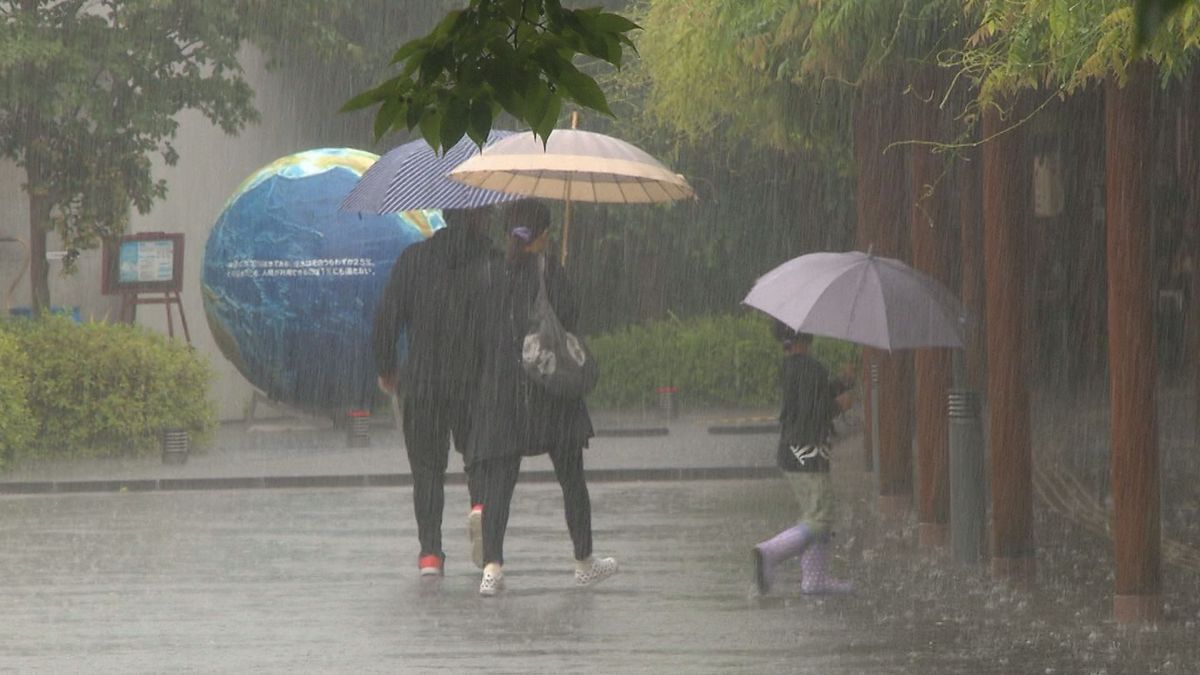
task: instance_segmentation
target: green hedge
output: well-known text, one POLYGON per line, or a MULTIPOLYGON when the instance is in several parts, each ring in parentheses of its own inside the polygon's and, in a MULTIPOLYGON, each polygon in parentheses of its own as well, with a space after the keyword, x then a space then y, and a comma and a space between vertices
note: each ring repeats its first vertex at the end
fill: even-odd
MULTIPOLYGON (((211 368, 190 347, 138 326, 101 323, 76 324, 62 317, 48 317, 38 320, 10 320, 0 325, 0 335, 18 346, 27 380, 26 406, 34 421, 35 434, 24 443, 4 447, 9 459, 134 455, 158 450, 163 428, 185 428, 201 442, 215 427, 216 410, 208 394, 212 376, 211 368)), ((7 424, 9 410, 0 410, 7 424)))
MULTIPOLYGON (((713 315, 682 320, 672 319, 629 326, 614 332, 591 337, 588 343, 597 360, 601 375, 596 389, 589 397, 589 403, 602 407, 632 407, 652 404, 657 387, 678 386, 680 400, 695 405, 763 406, 776 404, 779 400, 777 379, 782 350, 772 334, 770 320, 755 312, 736 315, 713 315)), ((858 358, 858 348, 851 344, 819 337, 814 341, 813 354, 835 374, 858 358)))
POLYGON ((37 429, 37 423, 28 406, 29 378, 25 355, 18 340, 11 334, 0 332, 0 469, 4 468, 7 458, 12 457, 31 445, 37 429))

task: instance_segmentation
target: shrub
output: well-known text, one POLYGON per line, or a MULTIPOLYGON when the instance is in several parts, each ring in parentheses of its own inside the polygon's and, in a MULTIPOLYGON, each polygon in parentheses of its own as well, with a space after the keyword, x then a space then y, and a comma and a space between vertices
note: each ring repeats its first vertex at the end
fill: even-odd
MULTIPOLYGON (((773 405, 779 401, 777 378, 782 352, 771 332, 771 321, 757 312, 737 314, 705 316, 684 320, 672 319, 631 326, 589 339, 589 345, 597 360, 601 373, 600 381, 588 400, 593 404, 606 407, 627 407, 649 404, 657 387, 678 386, 680 399, 692 404, 751 406, 773 405)), ((819 337, 814 342, 813 353, 834 375, 857 359, 858 348, 851 344, 819 337)))
POLYGON ((6 329, 20 341, 30 378, 28 404, 39 426, 29 451, 32 456, 111 456, 133 454, 157 449, 163 428, 184 428, 200 441, 215 427, 215 407, 207 395, 212 376, 209 366, 189 347, 137 326, 100 323, 76 324, 62 317, 47 317, 39 320, 7 322, 6 329))
POLYGON ((27 404, 29 389, 29 378, 26 366, 26 358, 17 339, 12 335, 0 332, 0 470, 10 460, 24 452, 32 442, 37 429, 37 424, 27 404))

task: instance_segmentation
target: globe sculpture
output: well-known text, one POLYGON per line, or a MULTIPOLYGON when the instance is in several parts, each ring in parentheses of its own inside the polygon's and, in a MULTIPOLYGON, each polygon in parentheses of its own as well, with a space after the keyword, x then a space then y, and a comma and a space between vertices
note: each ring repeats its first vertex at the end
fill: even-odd
POLYGON ((219 348, 245 378, 271 400, 312 411, 328 412, 369 406, 375 391, 375 371, 370 340, 375 309, 396 258, 410 244, 426 239, 444 224, 439 211, 415 211, 402 214, 376 215, 338 211, 339 204, 378 155, 352 149, 315 149, 279 159, 247 178, 228 201, 210 233, 204 252, 201 282, 206 319, 219 348))

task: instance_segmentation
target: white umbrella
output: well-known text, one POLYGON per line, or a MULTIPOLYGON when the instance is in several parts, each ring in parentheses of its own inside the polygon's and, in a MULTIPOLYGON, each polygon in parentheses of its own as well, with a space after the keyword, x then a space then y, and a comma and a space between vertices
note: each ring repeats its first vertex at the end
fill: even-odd
POLYGON ((672 201, 694 197, 694 191, 683 176, 672 171, 646 152, 627 142, 607 135, 572 128, 553 131, 545 145, 531 132, 514 134, 487 147, 452 170, 448 175, 452 179, 477 187, 495 191, 565 201, 568 207, 564 221, 563 256, 565 261, 566 240, 569 230, 571 202, 615 203, 651 203, 672 201))
POLYGON ((938 282, 897 260, 853 251, 842 253, 811 253, 788 261, 760 277, 742 302, 780 320, 794 330, 845 340, 887 350, 927 347, 959 347, 963 345, 962 308, 956 298, 938 282))

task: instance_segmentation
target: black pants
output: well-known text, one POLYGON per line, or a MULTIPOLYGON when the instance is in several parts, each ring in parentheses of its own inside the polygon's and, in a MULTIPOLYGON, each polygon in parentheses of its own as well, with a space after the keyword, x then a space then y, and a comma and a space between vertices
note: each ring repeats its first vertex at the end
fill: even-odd
MULTIPOLYGON (((406 397, 404 401, 403 429, 407 453, 413 479, 413 502, 422 556, 434 554, 443 557, 441 530, 444 506, 444 486, 451 436, 458 447, 464 446, 469 433, 470 414, 466 402, 459 400, 406 397)), ((482 503, 481 491, 472 471, 467 471, 467 483, 472 505, 482 503)))
MULTIPOLYGON (((503 543, 509 518, 510 506, 518 476, 522 457, 516 456, 481 461, 471 471, 477 478, 483 497, 483 556, 485 563, 503 563, 503 543)), ((584 475, 582 448, 552 451, 550 455, 556 476, 563 493, 565 518, 574 549, 575 560, 584 560, 592 555, 592 536, 590 498, 584 475)))

